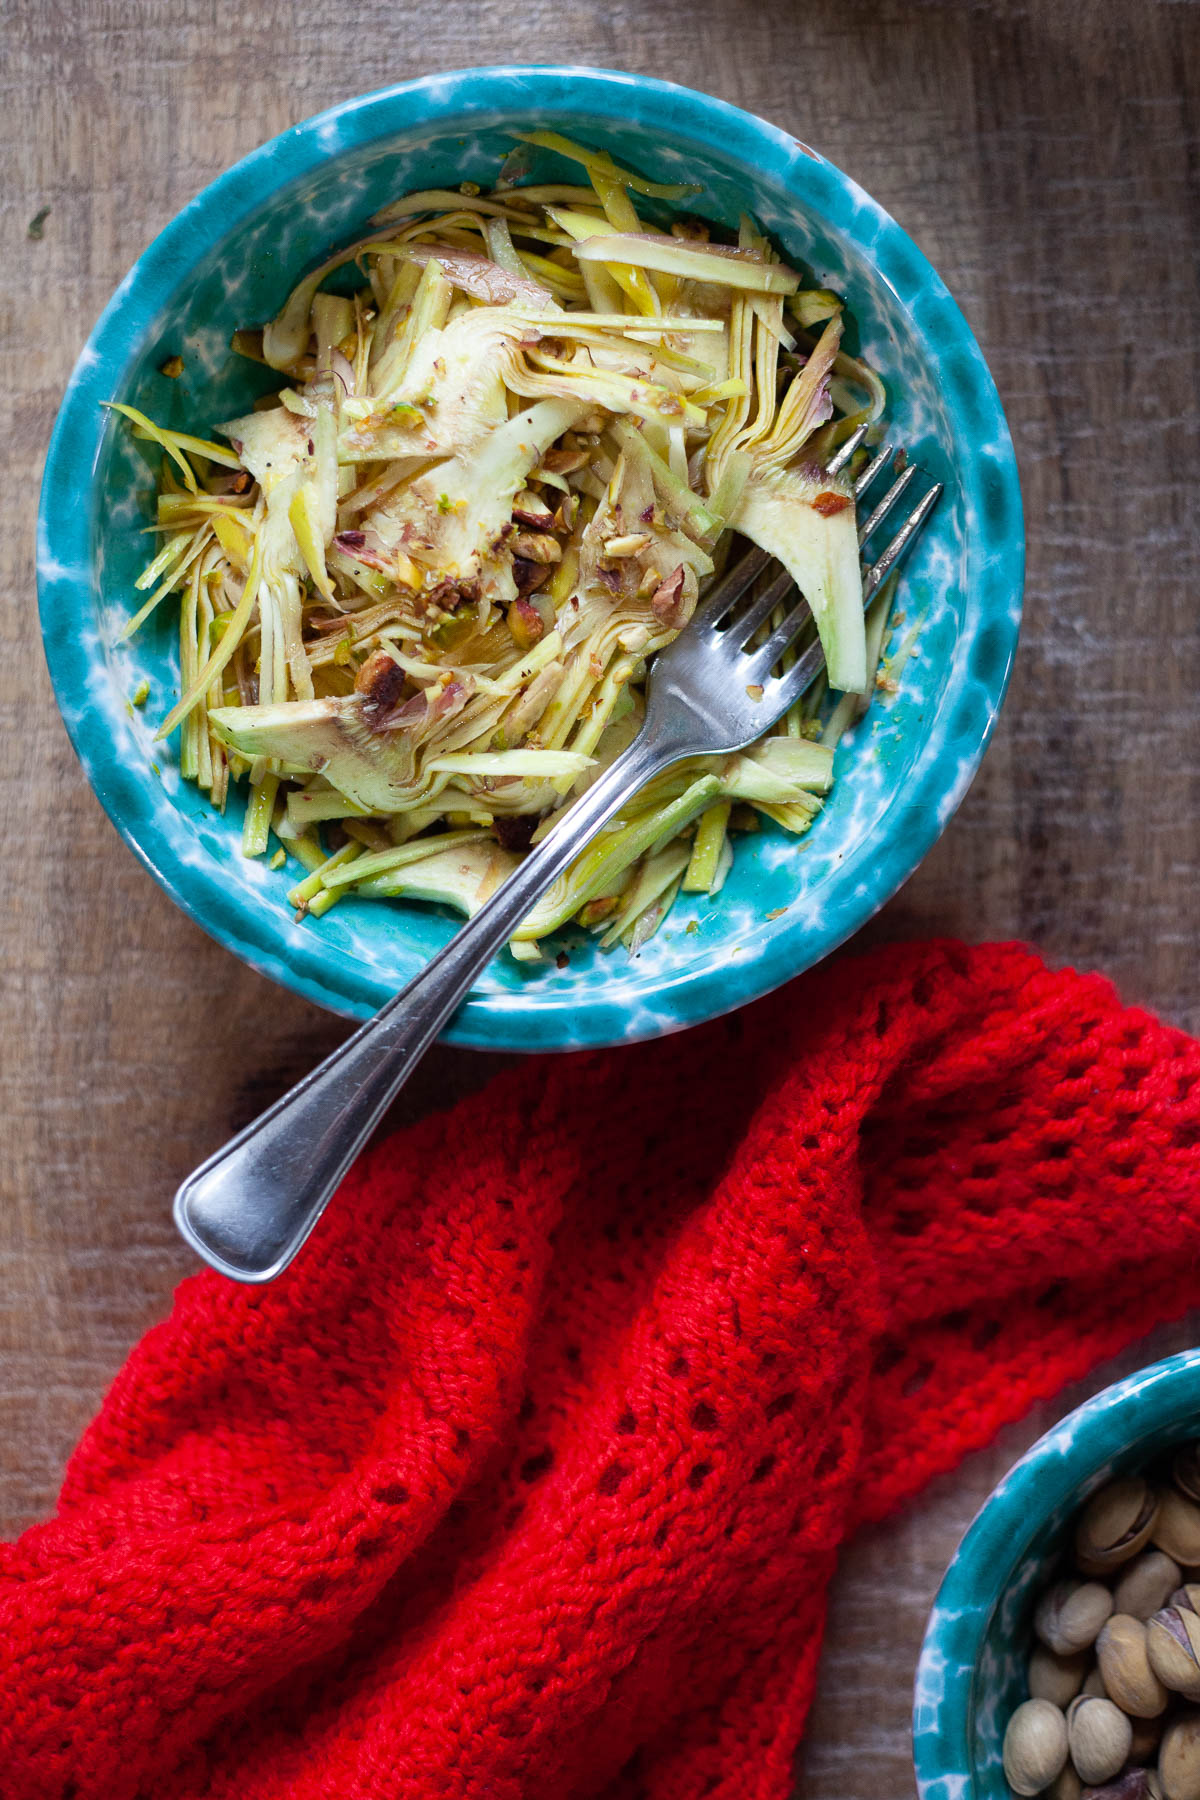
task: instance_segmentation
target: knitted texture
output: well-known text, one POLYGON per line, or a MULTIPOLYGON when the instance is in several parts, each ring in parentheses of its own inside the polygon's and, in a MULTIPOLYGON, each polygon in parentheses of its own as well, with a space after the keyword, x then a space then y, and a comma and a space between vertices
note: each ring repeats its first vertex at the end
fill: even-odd
POLYGON ((1102 979, 1049 971, 1022 948, 935 944, 836 962, 734 1018, 649 1046, 512 1065, 483 1094, 385 1141, 358 1165, 296 1266, 267 1289, 238 1288, 207 1272, 181 1285, 172 1315, 137 1348, 69 1465, 58 1514, 0 1555, 0 1795, 13 1800, 427 1800, 439 1796, 516 1800, 783 1800, 813 1688, 827 1586, 840 1543, 1090 1364, 1200 1299, 1200 1046, 1143 1013, 1125 1011, 1102 979))

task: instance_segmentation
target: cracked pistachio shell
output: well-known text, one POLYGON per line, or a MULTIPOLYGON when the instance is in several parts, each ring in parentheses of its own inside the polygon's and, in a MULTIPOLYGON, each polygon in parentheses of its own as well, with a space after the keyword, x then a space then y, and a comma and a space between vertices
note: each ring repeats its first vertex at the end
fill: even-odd
POLYGON ((1200 1613, 1200 1583, 1187 1583, 1176 1588, 1164 1603, 1174 1608, 1200 1613))
POLYGON ((1173 1489, 1167 1489, 1163 1494, 1151 1535, 1156 1546, 1185 1566, 1200 1564, 1200 1505, 1173 1489))
POLYGON ((1179 1584, 1181 1572, 1174 1560, 1162 1551, 1151 1549, 1142 1552, 1123 1568, 1113 1590, 1115 1611, 1144 1621, 1171 1601, 1171 1596, 1179 1584))
POLYGON ((1158 1773, 1165 1800, 1200 1800, 1200 1713, 1192 1711, 1173 1720, 1165 1730, 1159 1754, 1158 1773))
POLYGON ((1075 1544, 1076 1561, 1083 1574, 1098 1575, 1107 1573, 1133 1558, 1150 1539, 1159 1510, 1158 1496, 1140 1476, 1126 1476, 1109 1483, 1092 1496, 1083 1510, 1076 1529, 1075 1544))
POLYGON ((1028 1670, 1029 1693, 1032 1698, 1045 1699, 1064 1710, 1070 1702, 1079 1692, 1091 1661, 1090 1653, 1084 1650, 1068 1656, 1060 1656, 1038 1643, 1031 1654, 1028 1670))
POLYGON ((1177 1453, 1173 1463, 1172 1476, 1176 1485, 1186 1496, 1195 1501, 1200 1502, 1200 1439, 1183 1446, 1177 1453))
POLYGON ((1066 1722, 1060 1709, 1045 1700, 1030 1699, 1018 1707, 1010 1718, 1003 1742, 1003 1764, 1005 1777, 1013 1793, 1020 1796, 1038 1795, 1052 1782, 1065 1766, 1068 1752, 1068 1735, 1066 1722))
POLYGON ((1155 1614, 1147 1624, 1146 1647, 1151 1668, 1166 1687, 1193 1700, 1200 1700, 1200 1614, 1169 1606, 1155 1614))
POLYGON ((1111 1700, 1096 1696, 1081 1695, 1072 1703, 1067 1715, 1067 1724, 1070 1756, 1076 1770, 1086 1785, 1100 1785, 1111 1780, 1124 1767, 1133 1740, 1131 1721, 1111 1700))
POLYGON ((1100 1786, 1082 1789, 1083 1800, 1160 1800, 1156 1779, 1148 1768, 1138 1767, 1125 1770, 1111 1781, 1100 1786))
POLYGON ((1053 1585, 1040 1599, 1034 1613, 1034 1630, 1039 1639, 1050 1649, 1060 1655, 1070 1655, 1091 1645, 1113 1609, 1112 1595, 1102 1583, 1065 1580, 1053 1585))
POLYGON ((1170 1695, 1150 1665, 1146 1648, 1147 1628, 1143 1622, 1125 1614, 1114 1613, 1105 1624, 1096 1641, 1097 1662, 1107 1695, 1127 1714, 1142 1719, 1156 1717, 1165 1710, 1170 1695))

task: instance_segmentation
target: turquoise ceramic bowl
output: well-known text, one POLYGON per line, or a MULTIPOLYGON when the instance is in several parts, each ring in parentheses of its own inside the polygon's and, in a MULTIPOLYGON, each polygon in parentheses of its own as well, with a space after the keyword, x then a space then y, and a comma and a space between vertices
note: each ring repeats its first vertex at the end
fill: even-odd
POLYGON ((1161 1361, 1106 1389, 1073 1412, 1035 1444, 994 1491, 967 1532, 942 1582, 929 1620, 916 1677, 913 1734, 917 1783, 921 1800, 1010 1800, 1002 1768, 1002 1739, 1009 1716, 1028 1695, 1025 1672, 1032 1643, 1032 1607, 1066 1555, 1069 1528, 1078 1509, 1092 1492, 1116 1475, 1144 1467, 1168 1448, 1200 1434, 1200 1349, 1161 1361))
MULTIPOLYGON (((996 391, 970 329, 936 273, 900 228, 850 179, 781 130, 714 99, 657 81, 588 68, 491 68, 424 79, 349 102, 289 131, 246 158, 188 204, 131 269, 97 325, 73 374, 49 449, 39 520, 39 583, 46 654, 62 713, 87 775, 117 828, 167 891, 199 924, 252 965, 320 1004, 357 1017, 375 1011, 455 930, 454 918, 431 907, 346 901, 322 919, 295 926, 285 895, 297 874, 240 857, 240 802, 222 819, 178 775, 175 747, 151 739, 178 686, 171 606, 129 646, 118 643, 135 575, 145 560, 153 481, 150 457, 102 402, 123 399, 177 428, 202 429, 241 410, 271 382, 266 372, 229 354, 232 330, 270 318, 303 270, 358 233, 373 210, 413 187, 493 181, 516 128, 556 127, 605 148, 635 167, 704 184, 690 207, 729 226, 748 208, 790 257, 848 297, 860 344, 888 381, 892 430, 948 490, 906 573, 902 608, 920 634, 895 696, 881 697, 838 751, 835 796, 804 843, 768 832, 743 843, 721 896, 683 902, 637 960, 601 953, 581 934, 565 937, 568 965, 523 966, 497 958, 446 1035, 457 1044, 552 1050, 627 1041, 690 1024, 742 1004, 811 965, 858 929, 909 876, 956 808, 978 764, 1005 691, 1018 628, 1023 567, 1022 517, 1011 443, 996 391), (144 676, 151 698, 140 712, 126 703, 144 676), (175 353, 186 363, 178 381, 158 372, 175 353)), ((570 168, 545 155, 537 176, 570 168)))

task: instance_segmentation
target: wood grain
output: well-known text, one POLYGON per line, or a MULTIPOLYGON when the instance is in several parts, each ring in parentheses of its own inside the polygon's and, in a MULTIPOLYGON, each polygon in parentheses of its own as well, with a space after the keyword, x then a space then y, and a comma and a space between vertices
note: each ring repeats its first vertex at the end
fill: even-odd
MULTIPOLYGON (((37 473, 62 386, 87 331, 124 270, 189 195, 265 137, 347 95, 441 67, 522 59, 622 66, 705 87, 787 126, 851 172, 905 223, 960 298, 996 374, 1018 444, 1030 538, 1027 623, 1008 709, 981 776, 939 848, 871 929, 872 938, 941 932, 1036 940, 1052 958, 1105 967, 1128 996, 1200 1028, 1196 894, 1200 860, 1200 617, 1193 521, 1200 476, 1200 296, 1197 289, 1200 12, 1194 4, 1063 0, 811 0, 803 7, 734 0, 579 0, 299 8, 279 0, 10 0, 0 17, 3 264, 0 268, 0 634, 0 823, 7 855, 2 949, 4 1150, 0 1220, 0 1529, 10 1533, 51 1506, 63 1460, 131 1343, 164 1309, 189 1260, 169 1226, 167 1197, 194 1162, 339 1039, 344 1027, 244 970, 182 917, 123 849, 80 776, 55 711, 36 641, 31 547, 37 473), (47 206, 40 239, 26 227, 47 206)), ((924 1612, 955 1540, 998 1473, 1059 1407, 1021 1425, 901 1518, 852 1547, 840 1576, 802 1788, 807 1800, 866 1800, 909 1791, 908 1690, 924 1612)), ((406 1102, 411 1112, 484 1079, 489 1059, 439 1052, 406 1102)), ((1190 1340, 1184 1323, 1125 1359, 1125 1367, 1190 1340)))

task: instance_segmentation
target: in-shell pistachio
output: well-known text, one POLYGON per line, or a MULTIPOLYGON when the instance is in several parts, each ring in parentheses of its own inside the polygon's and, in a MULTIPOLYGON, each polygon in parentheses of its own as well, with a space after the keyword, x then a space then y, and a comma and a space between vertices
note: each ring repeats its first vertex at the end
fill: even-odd
POLYGON ((1164 1733, 1159 1755, 1158 1772, 1165 1800, 1200 1800, 1200 1713, 1192 1711, 1182 1715, 1170 1723, 1164 1733))
POLYGON ((1154 1718, 1164 1711, 1168 1702, 1168 1691, 1150 1666, 1146 1645, 1147 1629, 1145 1624, 1129 1615, 1114 1613, 1105 1624, 1096 1641, 1097 1662, 1107 1694, 1124 1712, 1138 1718, 1154 1718))
POLYGON ((1164 1718, 1160 1716, 1152 1719, 1136 1718, 1132 1720, 1133 1732, 1130 1754, 1130 1760, 1135 1763, 1148 1764, 1156 1761, 1165 1723, 1164 1718))
POLYGON ((1131 1721, 1111 1700, 1096 1696, 1081 1695, 1072 1703, 1067 1715, 1067 1725, 1070 1756, 1076 1770, 1086 1785, 1100 1785, 1111 1780, 1123 1767, 1128 1757, 1132 1739, 1131 1721))
POLYGON ((1081 1800, 1083 1785, 1072 1764, 1068 1761, 1061 1772, 1045 1791, 1045 1800, 1081 1800))
POLYGON ((1170 1487, 1163 1494, 1153 1528, 1152 1535, 1154 1544, 1184 1566, 1200 1564, 1200 1505, 1170 1487))
POLYGON ((1070 1655, 1091 1645, 1113 1609, 1112 1595, 1102 1583, 1065 1580, 1057 1583, 1042 1596, 1034 1613, 1034 1630, 1044 1644, 1059 1655, 1070 1655))
POLYGON ((1149 1800, 1154 1791, 1152 1784, 1153 1778, 1150 1771, 1142 1766, 1125 1770, 1112 1781, 1097 1787, 1089 1787, 1081 1791, 1085 1800, 1149 1800))
POLYGON ((1003 1744, 1003 1762, 1005 1777, 1013 1793, 1024 1797, 1039 1794, 1052 1782, 1065 1766, 1068 1752, 1068 1730, 1062 1711, 1046 1700, 1030 1699, 1018 1707, 1009 1721, 1003 1744))
POLYGON ((1088 1651, 1081 1651, 1069 1656, 1060 1656, 1038 1643, 1031 1654, 1028 1670, 1028 1681, 1030 1696, 1047 1700, 1064 1710, 1070 1702, 1079 1692, 1091 1660, 1088 1651))
POLYGON ((1200 1700, 1200 1616, 1190 1610, 1168 1607, 1155 1614, 1147 1624, 1146 1647, 1151 1668, 1166 1687, 1193 1700, 1200 1700))
POLYGON ((1102 1673, 1098 1666, 1092 1666, 1081 1688, 1081 1693, 1088 1696, 1109 1697, 1102 1673))
POLYGON ((1162 1551, 1152 1549, 1144 1551, 1124 1567, 1113 1591, 1115 1611, 1146 1621, 1154 1612, 1170 1602, 1173 1591, 1179 1585, 1180 1573, 1178 1565, 1162 1551))
POLYGON ((1178 1451, 1174 1460, 1172 1472, 1174 1481, 1184 1494, 1193 1500, 1200 1502, 1200 1439, 1185 1445, 1178 1451))
POLYGON ((1200 1583, 1186 1583, 1174 1590, 1164 1604, 1180 1609, 1200 1613, 1200 1583))
POLYGON ((1133 1558, 1150 1539, 1159 1509, 1158 1496, 1140 1476, 1126 1476, 1113 1481, 1093 1495, 1081 1514, 1075 1536, 1076 1560, 1083 1573, 1090 1575, 1104 1574, 1133 1558))

